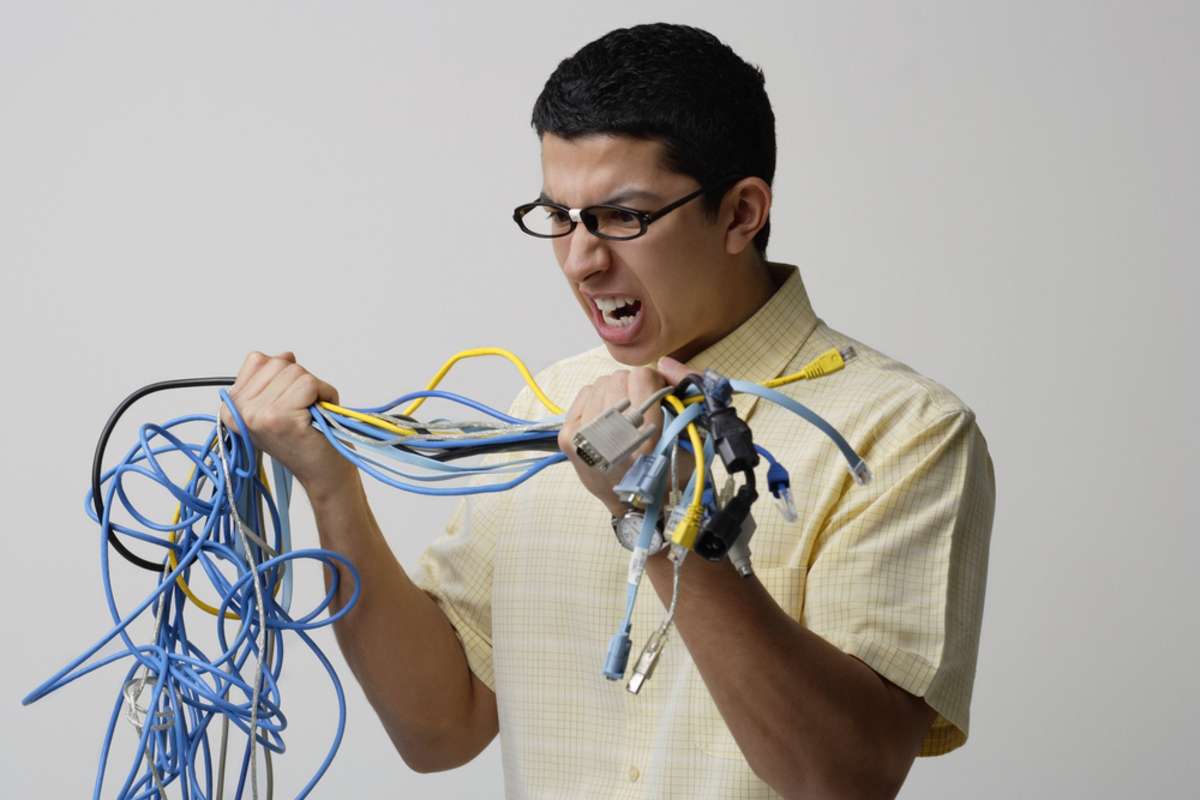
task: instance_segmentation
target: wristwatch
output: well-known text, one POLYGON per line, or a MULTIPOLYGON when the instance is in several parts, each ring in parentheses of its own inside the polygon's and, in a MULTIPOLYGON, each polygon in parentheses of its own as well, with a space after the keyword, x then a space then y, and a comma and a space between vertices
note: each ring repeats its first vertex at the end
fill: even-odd
MULTIPOLYGON (((611 521, 614 534, 624 548, 632 551, 636 545, 641 533, 645 517, 644 512, 636 509, 630 509, 622 516, 613 516, 611 521)), ((660 515, 648 549, 648 554, 652 555, 663 549, 666 545, 666 540, 663 534, 664 521, 660 515)))

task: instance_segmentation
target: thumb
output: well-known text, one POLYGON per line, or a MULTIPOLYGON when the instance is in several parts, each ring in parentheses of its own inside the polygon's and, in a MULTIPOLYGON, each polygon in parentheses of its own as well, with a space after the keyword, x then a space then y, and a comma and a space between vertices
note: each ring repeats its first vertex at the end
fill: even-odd
POLYGON ((670 384, 677 384, 694 371, 684 364, 675 359, 668 356, 663 356, 657 363, 657 369, 670 384))

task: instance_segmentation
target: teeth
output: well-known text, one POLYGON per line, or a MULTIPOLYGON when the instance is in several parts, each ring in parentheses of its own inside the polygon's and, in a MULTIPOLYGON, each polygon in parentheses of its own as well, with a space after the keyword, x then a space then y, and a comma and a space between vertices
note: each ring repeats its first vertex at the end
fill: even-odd
POLYGON ((614 327, 626 327, 632 325, 639 315, 637 314, 619 318, 614 315, 617 310, 637 302, 636 298, 625 296, 611 296, 594 298, 597 306, 601 311, 605 324, 614 327))
POLYGON ((625 305, 630 305, 637 301, 635 298, 623 296, 610 296, 608 297, 598 297, 594 298, 597 305, 603 313, 610 313, 625 305))
POLYGON ((615 327, 625 327, 633 324, 638 315, 620 318, 615 317, 606 312, 605 311, 602 315, 605 324, 615 327))

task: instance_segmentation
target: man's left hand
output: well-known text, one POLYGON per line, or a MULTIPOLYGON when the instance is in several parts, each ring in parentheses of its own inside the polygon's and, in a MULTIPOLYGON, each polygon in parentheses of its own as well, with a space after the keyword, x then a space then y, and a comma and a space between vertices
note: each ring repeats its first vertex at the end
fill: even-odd
MULTIPOLYGON (((620 516, 625 510, 613 491, 631 462, 638 455, 649 453, 657 442, 654 438, 646 442, 624 461, 604 471, 589 466, 577 455, 572 439, 580 429, 623 400, 629 399, 631 408, 636 408, 657 391, 669 385, 674 385, 690 372, 686 366, 670 358, 662 358, 656 370, 646 367, 617 371, 601 378, 580 390, 564 417, 564 423, 558 435, 558 445, 573 465, 583 485, 605 505, 614 516, 620 516)), ((644 414, 643 427, 652 426, 660 433, 663 417, 660 406, 656 404, 644 414)))

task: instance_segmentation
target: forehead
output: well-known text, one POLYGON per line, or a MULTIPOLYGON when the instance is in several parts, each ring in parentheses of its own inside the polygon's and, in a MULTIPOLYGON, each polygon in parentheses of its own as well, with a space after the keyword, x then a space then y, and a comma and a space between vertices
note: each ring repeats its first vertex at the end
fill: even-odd
POLYGON ((632 186, 654 189, 670 174, 662 167, 663 145, 655 140, 640 139, 627 136, 599 134, 567 139, 547 133, 542 136, 541 158, 543 178, 543 192, 561 202, 569 200, 583 202, 621 187, 632 186))

